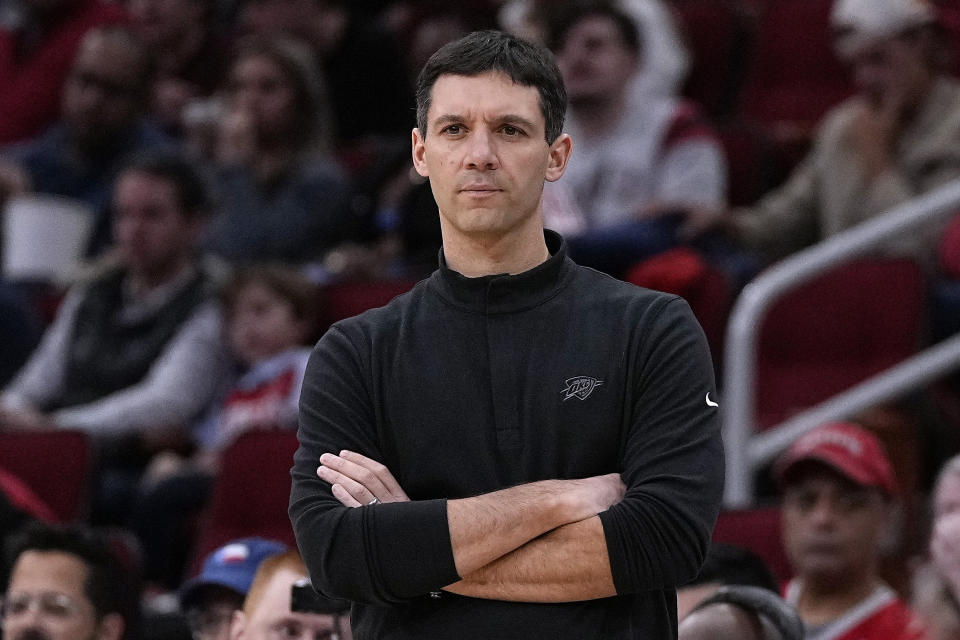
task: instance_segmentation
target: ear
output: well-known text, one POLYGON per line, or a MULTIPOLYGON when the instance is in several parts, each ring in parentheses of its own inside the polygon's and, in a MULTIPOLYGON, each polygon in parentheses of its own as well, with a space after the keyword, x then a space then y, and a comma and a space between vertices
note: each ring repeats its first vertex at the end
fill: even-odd
POLYGON ((236 610, 233 614, 231 621, 229 632, 229 640, 243 640, 246 633, 246 618, 244 612, 241 610, 236 610))
POLYGON ((425 159, 425 137, 417 127, 412 130, 412 155, 414 167, 421 177, 430 177, 425 159))
POLYGON ((550 146, 549 151, 549 160, 545 176, 545 179, 550 182, 556 181, 563 175, 572 151, 572 140, 570 136, 564 133, 559 136, 550 146))
POLYGON ((124 634, 125 624, 122 615, 118 613, 110 613, 103 616, 98 625, 96 636, 99 640, 121 640, 124 634))

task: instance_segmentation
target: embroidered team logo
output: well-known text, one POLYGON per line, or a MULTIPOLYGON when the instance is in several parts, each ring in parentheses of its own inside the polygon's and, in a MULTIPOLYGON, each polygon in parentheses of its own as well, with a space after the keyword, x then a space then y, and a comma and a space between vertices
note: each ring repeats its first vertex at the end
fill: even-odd
POLYGON ((575 397, 581 400, 586 400, 596 388, 604 383, 600 380, 587 376, 579 376, 565 380, 566 388, 561 392, 564 394, 563 401, 569 400, 571 398, 575 397))

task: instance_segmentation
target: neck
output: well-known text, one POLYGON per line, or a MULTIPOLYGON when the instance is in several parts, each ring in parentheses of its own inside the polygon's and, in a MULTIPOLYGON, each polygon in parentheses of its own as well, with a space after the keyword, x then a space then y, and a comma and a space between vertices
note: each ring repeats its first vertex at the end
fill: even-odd
POLYGON ((797 610, 804 622, 811 624, 825 624, 839 617, 870 595, 881 582, 874 570, 867 570, 854 580, 848 573, 841 581, 837 576, 825 577, 808 577, 802 580, 797 606, 797 610))
POLYGON ((624 112, 626 104, 626 94, 623 90, 609 96, 604 96, 596 99, 592 98, 571 101, 571 110, 576 119, 582 133, 591 136, 602 135, 614 129, 624 112))
POLYGON ((145 294, 171 282, 181 274, 187 267, 189 263, 189 258, 184 257, 162 267, 146 270, 131 271, 129 274, 130 282, 133 290, 139 294, 145 294))
POLYGON ((505 274, 515 275, 529 270, 545 262, 550 256, 543 234, 543 229, 539 217, 533 220, 536 224, 525 225, 524 229, 514 230, 505 234, 482 234, 470 235, 443 233, 444 257, 449 268, 467 277, 479 277, 488 275, 505 274))

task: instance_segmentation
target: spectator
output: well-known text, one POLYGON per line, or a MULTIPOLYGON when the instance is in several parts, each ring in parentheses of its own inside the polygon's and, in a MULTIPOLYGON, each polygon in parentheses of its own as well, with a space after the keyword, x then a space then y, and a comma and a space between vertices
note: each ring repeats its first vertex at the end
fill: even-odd
POLYGON ((140 36, 146 45, 156 52, 158 72, 153 84, 150 97, 150 113, 166 131, 179 136, 183 113, 188 104, 211 97, 225 75, 228 58, 226 43, 216 36, 213 23, 216 0, 126 0, 133 28, 140 36))
POLYGON ((170 140, 143 121, 142 116, 153 67, 149 51, 130 31, 118 26, 93 29, 83 39, 62 93, 62 120, 40 138, 22 147, 11 149, 6 158, 8 164, 0 171, 1 191, 12 192, 30 191, 60 195, 76 199, 88 204, 98 215, 89 249, 92 256, 109 244, 111 227, 109 207, 115 176, 128 156, 137 152, 169 146, 170 140))
POLYGON ((953 640, 960 637, 960 555, 960 456, 955 456, 946 462, 939 474, 932 493, 933 515, 930 545, 930 561, 919 569, 914 579, 914 606, 928 627, 927 640, 953 640))
POLYGON ((577 142, 577 151, 571 158, 565 179, 545 187, 547 224, 573 235, 570 248, 574 259, 617 275, 634 262, 674 246, 673 227, 660 221, 639 221, 650 208, 669 209, 692 204, 709 207, 722 207, 726 198, 726 167, 723 151, 711 130, 704 124, 692 106, 673 97, 632 93, 630 87, 644 49, 637 27, 629 15, 602 1, 576 7, 554 21, 548 38, 566 83, 571 108, 565 129, 577 142), (581 222, 571 227, 557 219, 561 213, 571 212, 581 222))
POLYGON ((119 6, 102 0, 16 0, 11 3, 14 17, 0 28, 0 145, 27 140, 39 134, 56 120, 60 106, 60 95, 80 42, 86 32, 95 27, 118 22, 123 16, 119 6))
POLYGON ((211 251, 232 262, 278 261, 300 263, 315 259, 348 236, 352 221, 348 212, 348 186, 342 171, 327 153, 329 120, 324 117, 321 89, 315 82, 316 74, 310 67, 310 53, 292 41, 269 40, 250 44, 239 53, 229 70, 229 107, 236 119, 226 121, 227 125, 239 124, 242 128, 222 151, 222 164, 217 173, 222 210, 208 229, 206 244, 211 251))
POLYGON ((234 612, 240 610, 259 566, 265 559, 287 551, 287 547, 279 542, 254 537, 232 541, 210 553, 205 559, 200 573, 186 582, 180 591, 180 603, 195 640, 228 640, 230 625, 234 612))
POLYGON ((10 640, 48 639, 53 640, 130 640, 138 638, 139 619, 138 606, 139 590, 130 576, 126 574, 106 538, 90 529, 78 527, 56 527, 36 523, 8 540, 8 554, 10 575, 3 601, 2 618, 4 636, 10 640))
POLYGON ((61 427, 78 429, 105 436, 182 425, 196 416, 210 400, 221 368, 218 309, 211 297, 212 279, 200 262, 195 249, 208 208, 203 183, 188 165, 174 156, 146 156, 128 163, 118 177, 114 194, 116 245, 116 260, 92 278, 70 290, 54 322, 24 368, 0 397, 0 425, 9 428, 61 427))
POLYGON ((696 607, 693 612, 679 624, 678 634, 679 640, 801 640, 804 636, 804 626, 795 610, 774 592, 756 587, 734 585, 723 587, 696 607))
POLYGON ((264 560, 259 567, 242 609, 234 615, 230 633, 231 640, 268 640, 276 630, 282 630, 284 637, 309 637, 325 640, 351 640, 352 636, 349 623, 344 614, 349 605, 345 602, 328 599, 315 592, 309 582, 306 569, 297 551, 290 551, 264 560))
POLYGON ((727 585, 742 585, 755 587, 778 593, 776 581, 762 559, 750 550, 732 545, 713 543, 709 549, 703 565, 696 579, 677 590, 678 608, 677 606, 678 620, 682 620, 701 602, 712 595, 720 588, 727 585))
MULTIPOLYGON (((960 83, 946 75, 941 59, 943 49, 934 23, 935 9, 925 0, 836 0, 831 17, 837 54, 850 66, 858 93, 828 113, 818 129, 811 151, 785 184, 766 196, 754 207, 734 211, 730 216, 718 209, 690 208, 684 230, 692 236, 708 228, 722 227, 747 247, 764 252, 768 257, 779 258, 877 216, 960 175, 960 83)), ((899 237, 887 244, 884 251, 896 255, 913 255, 925 261, 932 253, 941 230, 940 225, 899 237)))
POLYGON ((244 431, 260 428, 296 429, 299 396, 310 348, 303 346, 315 332, 317 292, 311 283, 289 269, 272 266, 252 268, 239 272, 225 290, 223 298, 229 347, 241 370, 241 374, 207 419, 195 431, 196 452, 187 459, 169 450, 158 454, 148 467, 135 508, 135 528, 144 546, 147 577, 171 588, 180 582, 188 550, 193 546, 191 521, 207 503, 219 463, 219 453, 244 431))
POLYGON ((921 630, 913 614, 878 574, 881 545, 891 526, 892 509, 897 487, 892 469, 879 441, 864 429, 850 423, 831 423, 817 428, 796 441, 776 463, 775 473, 783 489, 783 532, 785 549, 797 575, 786 586, 785 599, 796 607, 806 627, 806 637, 828 640, 892 640, 921 638, 921 630))

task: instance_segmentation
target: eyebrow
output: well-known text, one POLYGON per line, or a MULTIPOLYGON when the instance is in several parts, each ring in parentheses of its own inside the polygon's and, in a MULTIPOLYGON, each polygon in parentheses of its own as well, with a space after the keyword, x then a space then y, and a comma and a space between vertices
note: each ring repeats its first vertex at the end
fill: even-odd
MULTIPOLYGON (((530 129, 536 129, 536 125, 526 117, 510 113, 497 116, 492 120, 501 123, 508 123, 518 125, 530 129)), ((467 119, 465 116, 457 114, 443 114, 434 119, 433 124, 434 127, 440 126, 451 123, 465 122, 467 119)))

